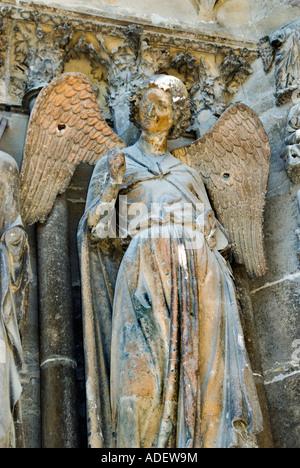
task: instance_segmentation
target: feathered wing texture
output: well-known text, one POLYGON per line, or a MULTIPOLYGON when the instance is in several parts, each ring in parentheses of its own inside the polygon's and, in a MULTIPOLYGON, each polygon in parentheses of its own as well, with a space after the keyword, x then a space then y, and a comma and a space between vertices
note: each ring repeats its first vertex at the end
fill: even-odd
POLYGON ((25 147, 21 175, 21 210, 23 222, 27 225, 32 224, 38 221, 45 222, 58 194, 62 194, 67 189, 76 167, 81 161, 93 165, 113 147, 124 148, 125 144, 110 128, 101 114, 91 83, 85 75, 78 73, 65 73, 55 79, 40 92, 34 107, 30 119, 25 147))
POLYGON ((228 108, 211 130, 203 137, 190 145, 173 152, 175 156, 198 171, 202 176, 217 217, 227 232, 230 240, 235 261, 245 266, 249 276, 253 278, 264 275, 267 270, 263 239, 263 228, 264 210, 270 167, 271 150, 268 137, 257 115, 247 105, 239 104, 228 108))

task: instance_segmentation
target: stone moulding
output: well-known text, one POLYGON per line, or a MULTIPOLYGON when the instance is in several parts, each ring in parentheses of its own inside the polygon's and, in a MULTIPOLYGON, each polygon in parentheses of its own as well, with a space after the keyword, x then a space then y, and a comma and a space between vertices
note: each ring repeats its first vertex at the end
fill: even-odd
MULTIPOLYGON (((147 77, 154 72, 164 72, 176 74, 186 82, 189 67, 182 67, 182 60, 177 61, 179 55, 189 56, 195 64, 193 72, 204 62, 208 63, 209 74, 218 80, 223 73, 223 84, 229 88, 229 94, 235 91, 251 72, 251 65, 258 56, 258 45, 256 41, 235 38, 218 34, 186 32, 156 27, 144 24, 137 25, 135 20, 132 24, 119 20, 55 9, 44 6, 34 6, 21 2, 17 6, 3 1, 0 5, 0 103, 15 106, 22 106, 24 96, 36 88, 40 88, 65 71, 83 71, 91 80, 96 87, 103 91, 98 95, 106 97, 100 104, 106 117, 110 112, 107 105, 116 88, 125 85, 118 80, 119 76, 128 83, 134 82, 137 77, 142 78, 147 77), (181 62, 181 70, 172 66, 181 62), (128 76, 124 78, 125 67, 128 76), (181 73, 184 68, 185 77, 181 73)), ((198 78, 190 75, 189 79, 195 79, 194 85, 198 78)))

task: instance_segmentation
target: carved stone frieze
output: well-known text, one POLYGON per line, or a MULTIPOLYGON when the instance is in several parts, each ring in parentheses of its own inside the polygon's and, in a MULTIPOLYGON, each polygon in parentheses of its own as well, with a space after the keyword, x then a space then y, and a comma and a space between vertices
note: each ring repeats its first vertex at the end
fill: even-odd
MULTIPOLYGON (((222 74, 221 84, 232 90, 237 76, 241 82, 248 74, 243 71, 251 69, 251 64, 258 56, 257 43, 241 41, 227 36, 190 34, 159 29, 152 26, 129 25, 99 17, 88 15, 81 16, 77 13, 58 10, 40 6, 38 11, 28 5, 10 6, 0 3, 0 52, 2 103, 21 106, 24 96, 34 89, 41 87, 63 72, 82 72, 89 76, 95 87, 99 88, 99 103, 105 116, 109 118, 118 101, 121 89, 123 95, 132 91, 139 82, 155 73, 175 73, 184 81, 189 90, 216 88, 222 74), (211 81, 204 85, 203 75, 199 79, 199 71, 205 61, 211 81), (233 69, 229 74, 228 62, 233 69), (223 64, 218 68, 215 64, 223 64)), ((217 2, 203 1, 196 2, 200 8, 214 8, 217 2)))

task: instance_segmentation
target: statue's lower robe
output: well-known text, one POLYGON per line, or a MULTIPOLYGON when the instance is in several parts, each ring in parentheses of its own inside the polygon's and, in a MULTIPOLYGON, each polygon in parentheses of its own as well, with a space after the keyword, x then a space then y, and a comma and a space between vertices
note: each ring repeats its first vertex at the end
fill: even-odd
POLYGON ((256 411, 258 406, 252 372, 247 357, 233 282, 225 261, 218 251, 212 251, 202 239, 202 248, 193 250, 185 247, 185 239, 176 237, 176 225, 161 227, 161 233, 166 235, 157 239, 143 238, 142 233, 133 239, 123 259, 117 282, 113 322, 111 377, 112 418, 118 447, 226 447, 238 447, 242 445, 241 428, 248 428, 248 433, 256 433, 256 411))

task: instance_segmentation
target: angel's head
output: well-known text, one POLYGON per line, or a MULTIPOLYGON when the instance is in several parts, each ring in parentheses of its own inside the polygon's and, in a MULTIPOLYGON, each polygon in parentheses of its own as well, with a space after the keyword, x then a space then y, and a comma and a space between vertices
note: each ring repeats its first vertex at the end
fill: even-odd
POLYGON ((185 86, 177 77, 166 75, 154 75, 145 82, 138 91, 131 99, 132 107, 131 119, 138 128, 150 133, 156 133, 169 132, 169 139, 174 139, 184 135, 190 123, 191 115, 189 96, 185 86))

